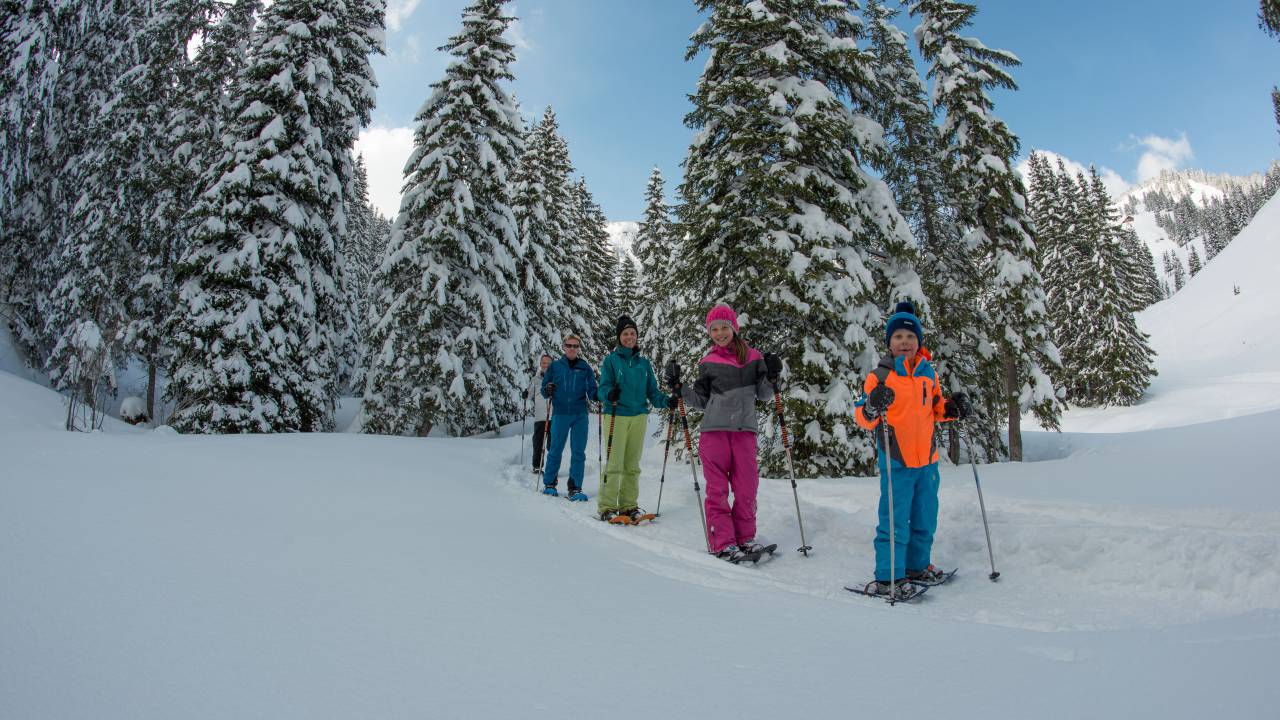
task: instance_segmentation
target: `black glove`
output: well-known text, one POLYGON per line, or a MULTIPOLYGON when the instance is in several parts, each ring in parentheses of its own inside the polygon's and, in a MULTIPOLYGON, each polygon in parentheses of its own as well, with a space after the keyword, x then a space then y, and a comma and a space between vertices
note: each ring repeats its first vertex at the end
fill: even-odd
POLYGON ((681 397, 678 393, 672 393, 668 398, 666 405, 669 409, 675 410, 678 409, 680 403, 681 397))
POLYGON ((963 393, 957 393, 944 402, 944 418, 951 419, 965 420, 970 416, 972 409, 967 396, 963 393))
POLYGON ((864 414, 869 418, 875 418, 880 416, 887 410, 894 400, 895 394, 893 390, 885 385, 880 384, 869 393, 866 404, 864 406, 864 414))
POLYGON ((555 393, 557 386, 555 382, 550 382, 545 385, 544 389, 546 397, 553 397, 555 393))
POLYGON ((666 364, 664 376, 665 384, 674 392, 678 394, 682 386, 680 379, 681 372, 678 364, 675 360, 671 360, 666 364))
POLYGON ((619 399, 621 394, 621 390, 619 386, 616 385, 612 387, 607 396, 608 402, 615 404, 617 403, 619 399))
POLYGON ((764 356, 764 362, 766 366, 767 378, 770 383, 777 384, 783 365, 781 359, 775 354, 767 352, 764 356))

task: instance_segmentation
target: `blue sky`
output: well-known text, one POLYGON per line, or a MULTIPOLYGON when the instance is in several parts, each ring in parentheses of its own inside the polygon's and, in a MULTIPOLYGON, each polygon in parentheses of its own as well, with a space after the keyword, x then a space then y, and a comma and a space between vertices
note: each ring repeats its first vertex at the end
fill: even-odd
MULTIPOLYGON (((1023 66, 1012 71, 1022 89, 996 94, 996 112, 1022 140, 1024 150, 1048 149, 1077 162, 1104 168, 1113 190, 1146 178, 1164 167, 1192 167, 1235 174, 1261 171, 1280 154, 1280 143, 1268 93, 1280 79, 1280 44, 1257 28, 1257 0, 1225 0, 1217 3, 1183 0, 984 0, 969 34, 1020 56, 1023 66)), ((701 21, 691 0, 517 0, 509 8, 520 19, 509 35, 518 47, 514 89, 527 117, 539 116, 548 103, 556 110, 575 165, 611 220, 636 220, 642 214, 644 185, 654 164, 662 169, 673 196, 691 133, 682 121, 703 63, 683 61, 687 39, 701 21)), ((374 61, 380 86, 373 124, 360 143, 369 163, 374 201, 385 213, 394 214, 402 164, 411 145, 412 118, 445 68, 446 56, 435 50, 460 29, 460 13, 470 0, 389 0, 387 55, 374 61)), ((900 26, 910 32, 915 19, 900 17, 900 26)))

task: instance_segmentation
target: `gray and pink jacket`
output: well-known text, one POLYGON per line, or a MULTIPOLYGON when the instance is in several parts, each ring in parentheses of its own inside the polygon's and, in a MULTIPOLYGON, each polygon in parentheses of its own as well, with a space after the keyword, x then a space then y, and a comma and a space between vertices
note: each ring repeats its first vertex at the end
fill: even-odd
POLYGON ((737 431, 758 432, 756 402, 771 400, 774 391, 766 376, 766 368, 762 354, 753 348, 749 349, 747 363, 740 365, 732 348, 715 346, 699 363, 699 375, 696 382, 683 388, 682 395, 687 405, 705 412, 700 427, 701 432, 714 431, 737 431))

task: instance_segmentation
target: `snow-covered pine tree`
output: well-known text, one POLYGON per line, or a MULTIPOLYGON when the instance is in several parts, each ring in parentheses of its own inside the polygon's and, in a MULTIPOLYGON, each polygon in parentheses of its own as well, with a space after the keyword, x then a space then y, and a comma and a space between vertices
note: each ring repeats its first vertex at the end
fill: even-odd
MULTIPOLYGON (((919 273, 928 302, 928 345, 947 394, 962 391, 971 392, 992 382, 979 373, 981 348, 992 348, 980 301, 982 289, 975 262, 955 223, 955 204, 946 183, 946 159, 925 87, 908 48, 906 36, 893 24, 898 12, 875 0, 867 4, 869 49, 876 62, 879 85, 871 116, 884 127, 887 152, 873 155, 874 164, 894 195, 898 209, 907 220, 920 251, 919 273)), ((998 433, 992 432, 970 438, 992 458, 1004 450, 998 433)), ((953 463, 959 460, 960 443, 956 425, 948 425, 948 443, 953 463)), ((988 409, 978 401, 976 427, 991 426, 988 409)))
MULTIPOLYGON (((1280 0, 1260 0, 1259 21, 1260 28, 1270 36, 1274 38, 1280 38, 1280 0)), ((1273 87, 1271 95, 1275 117, 1278 127, 1280 127, 1280 88, 1273 87)))
POLYGON ((640 343, 660 375, 672 348, 672 295, 669 290, 669 279, 673 267, 676 248, 676 228, 671 217, 671 209, 665 199, 665 182, 659 168, 654 166, 645 190, 645 210, 633 243, 633 251, 639 263, 638 292, 634 302, 635 319, 640 330, 640 343))
POLYGON ((518 379, 524 367, 526 316, 517 279, 520 242, 512 206, 512 185, 522 149, 521 124, 515 104, 504 83, 512 80, 513 46, 502 35, 514 18, 502 13, 507 0, 478 0, 463 11, 461 31, 442 48, 455 58, 416 116, 415 148, 406 165, 405 190, 386 257, 374 278, 376 321, 369 334, 370 362, 364 398, 364 432, 425 435, 435 426, 454 436, 492 429, 502 417, 518 417, 520 405, 518 379))
POLYGON ((572 171, 566 145, 558 130, 558 122, 552 107, 547 107, 540 121, 527 131, 525 148, 514 184, 515 200, 514 210, 523 252, 520 271, 520 285, 523 303, 528 314, 528 348, 522 351, 523 364, 528 366, 543 353, 557 354, 564 334, 586 332, 585 302, 582 298, 572 255, 579 251, 571 240, 569 176, 572 171))
POLYGON ((144 238, 154 208, 152 195, 164 182, 155 176, 151 161, 165 159, 168 150, 155 141, 163 132, 162 114, 146 100, 149 93, 169 93, 177 63, 185 61, 185 40, 158 26, 149 41, 146 36, 151 23, 167 26, 174 18, 170 8, 132 2, 128 4, 94 4, 85 31, 80 70, 92 84, 92 97, 102 101, 96 109, 84 108, 77 145, 68 157, 60 182, 69 189, 57 211, 60 230, 53 253, 59 268, 42 321, 53 347, 44 365, 54 386, 72 393, 72 403, 96 408, 95 392, 116 386, 115 365, 122 360, 128 297, 137 286, 135 249, 147 252, 150 237, 144 238), (93 68, 82 64, 87 59, 94 61, 93 68))
POLYGON ((611 311, 616 266, 607 228, 607 218, 587 188, 585 178, 580 177, 570 188, 571 206, 573 259, 576 263, 575 276, 580 279, 582 299, 587 303, 584 312, 588 325, 586 340, 591 345, 584 348, 584 354, 596 365, 602 362, 605 355, 615 347, 616 341, 614 333, 616 317, 611 311))
POLYGON ((1004 68, 1021 64, 1012 53, 985 47, 978 39, 960 36, 959 31, 970 24, 977 8, 971 4, 946 0, 916 0, 910 12, 921 19, 915 35, 934 82, 934 106, 945 114, 941 132, 948 150, 952 172, 951 185, 959 203, 959 223, 968 229, 966 240, 984 257, 981 272, 987 287, 986 308, 997 343, 994 366, 985 372, 1003 372, 1011 460, 1022 460, 1021 415, 1030 410, 1046 429, 1057 429, 1061 406, 1047 370, 1058 363, 1058 354, 1049 336, 1042 280, 1036 268, 1037 252, 1021 179, 1011 165, 1018 152, 1018 138, 993 113, 994 105, 987 92, 989 88, 1017 89, 1016 83, 1004 68))
POLYGON ((1202 269, 1202 263, 1196 248, 1193 243, 1190 247, 1190 251, 1188 259, 1189 270, 1190 276, 1195 276, 1202 269))
POLYGON ((1062 348, 1063 364, 1070 370, 1064 385, 1071 401, 1087 406, 1132 405, 1140 399, 1156 373, 1153 364, 1154 354, 1148 343, 1148 336, 1139 330, 1130 307, 1134 302, 1124 296, 1124 265, 1119 217, 1096 169, 1091 166, 1089 178, 1079 176, 1078 185, 1082 222, 1076 241, 1080 243, 1082 255, 1076 292, 1078 316, 1067 345, 1062 348))
POLYGON ((635 262, 626 250, 620 249, 616 251, 617 264, 616 277, 613 295, 613 301, 610 314, 616 319, 620 315, 624 314, 631 316, 635 316, 639 298, 639 276, 635 262))
POLYGON ((198 224, 178 268, 179 302, 169 327, 177 349, 168 393, 178 402, 172 423, 185 431, 229 433, 328 430, 332 425, 339 349, 327 329, 327 315, 339 298, 334 283, 338 241, 331 223, 342 202, 341 186, 322 130, 312 112, 333 100, 340 18, 346 7, 341 0, 276 0, 265 12, 253 36, 248 65, 236 80, 222 158, 205 175, 211 181, 192 212, 198 224))
POLYGON ((364 385, 364 369, 367 363, 365 336, 369 323, 369 302, 370 282, 385 253, 389 237, 389 223, 373 208, 368 195, 368 175, 363 155, 356 157, 354 169, 355 174, 350 193, 345 199, 347 224, 342 248, 342 255, 346 264, 347 298, 352 325, 344 345, 341 383, 344 387, 357 389, 362 392, 364 385))
POLYGON ((1072 339, 1080 334, 1081 282, 1086 266, 1083 211, 1086 207, 1077 184, 1073 183, 1060 158, 1055 170, 1043 155, 1034 152, 1029 156, 1030 194, 1028 206, 1035 227, 1039 266, 1045 291, 1048 324, 1054 344, 1060 351, 1062 364, 1049 368, 1055 385, 1064 388, 1076 368, 1069 361, 1067 349, 1072 339))
POLYGON ((1173 281, 1173 292, 1175 293, 1181 290, 1186 283, 1187 277, 1185 267, 1180 258, 1176 256, 1171 256, 1173 281))
MULTIPOLYGON (((728 0, 699 0, 698 7, 709 16, 691 38, 686 60, 705 50, 709 55, 685 123, 698 131, 688 151, 681 212, 683 239, 675 289, 693 302, 676 309, 675 327, 685 331, 677 355, 687 368, 706 347, 702 317, 713 302, 727 302, 737 310, 745 337, 756 346, 782 355, 788 369, 787 414, 795 433, 795 471, 804 476, 841 476, 874 471, 871 437, 856 432, 850 418, 865 374, 873 369, 884 347, 882 298, 923 300, 919 280, 913 269, 912 239, 887 187, 860 166, 883 147, 881 128, 863 114, 850 113, 846 101, 865 105, 874 81, 870 57, 856 46, 862 30, 851 3, 813 0, 764 0, 747 4, 728 0), (872 268, 872 251, 886 251, 882 277, 872 268)), ((781 446, 765 451, 767 473, 783 469, 781 446)))
MULTIPOLYGON (((175 275, 177 262, 191 246, 191 238, 199 223, 188 213, 212 179, 203 175, 221 160, 223 153, 222 140, 232 107, 231 86, 246 65, 254 24, 263 4, 261 0, 235 0, 232 4, 213 3, 214 16, 204 27, 198 51, 192 60, 179 66, 176 84, 181 90, 170 99, 164 133, 175 150, 163 165, 167 183, 157 198, 156 222, 166 226, 168 246, 149 257, 148 282, 138 290, 151 293, 146 304, 152 315, 141 328, 130 327, 130 344, 136 354, 168 364, 166 357, 171 351, 170 343, 153 329, 168 322, 175 309, 177 298, 175 275)), ((157 375, 156 362, 148 368, 147 404, 149 417, 157 417, 154 407, 157 375)))
POLYGON ((1134 312, 1138 312, 1163 299, 1164 295, 1150 249, 1138 236, 1132 228, 1128 226, 1122 233, 1122 248, 1126 261, 1126 296, 1131 297, 1133 303, 1128 309, 1134 312))
MULTIPOLYGON (((77 334, 82 323, 91 319, 102 330, 105 351, 118 358, 131 353, 148 367, 147 416, 154 417, 156 382, 163 349, 163 325, 173 306, 176 222, 191 195, 179 156, 183 138, 170 132, 170 109, 179 104, 183 78, 188 77, 187 45, 193 36, 203 29, 216 8, 214 0, 160 0, 154 3, 131 5, 133 14, 116 19, 136 29, 130 38, 118 45, 120 74, 113 84, 111 99, 94 120, 92 139, 84 153, 85 182, 72 219, 72 233, 64 239, 64 273, 54 294, 52 312, 70 320, 58 335, 77 334)), ((63 375, 71 363, 82 362, 67 342, 60 341, 50 362, 59 366, 54 374, 63 375)))
POLYGON ((5 0, 0 15, 0 296, 13 313, 7 317, 16 341, 33 361, 42 364, 50 349, 41 318, 52 281, 52 247, 57 235, 47 230, 53 222, 56 181, 60 167, 59 156, 66 146, 61 141, 60 122, 70 97, 58 83, 68 77, 61 71, 66 54, 73 46, 72 38, 78 36, 80 27, 66 22, 70 3, 65 0, 5 0))

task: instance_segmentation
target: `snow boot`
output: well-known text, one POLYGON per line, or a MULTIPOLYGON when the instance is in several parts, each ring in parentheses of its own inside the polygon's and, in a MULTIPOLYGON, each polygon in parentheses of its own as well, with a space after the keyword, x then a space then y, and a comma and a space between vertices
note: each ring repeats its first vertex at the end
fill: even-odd
MULTIPOLYGON (((922 590, 904 578, 895 581, 892 587, 895 594, 893 600, 899 602, 909 600, 922 590)), ((889 599, 891 584, 887 581, 873 581, 866 586, 866 594, 872 594, 889 599)))
POLYGON ((619 514, 627 516, 630 520, 630 524, 639 524, 646 521, 651 521, 657 516, 645 512, 641 509, 637 507, 624 509, 619 511, 619 514))
POLYGON ((581 490, 580 486, 570 481, 568 488, 567 495, 568 500, 573 501, 586 501, 588 498, 581 490))
POLYGON ((551 496, 559 496, 558 491, 555 486, 551 485, 546 485, 543 490, 543 494, 551 496))
POLYGON ((930 585, 935 584, 940 584, 949 578, 948 574, 939 570, 932 564, 922 570, 906 570, 906 579, 912 582, 916 582, 930 585))
POLYGON ((722 559, 734 564, 738 564, 744 557, 743 551, 736 545, 731 545, 714 554, 716 558, 722 559))
POLYGON ((604 510, 599 513, 599 520, 606 522, 613 522, 614 518, 618 516, 618 511, 610 509, 608 510, 604 510))

